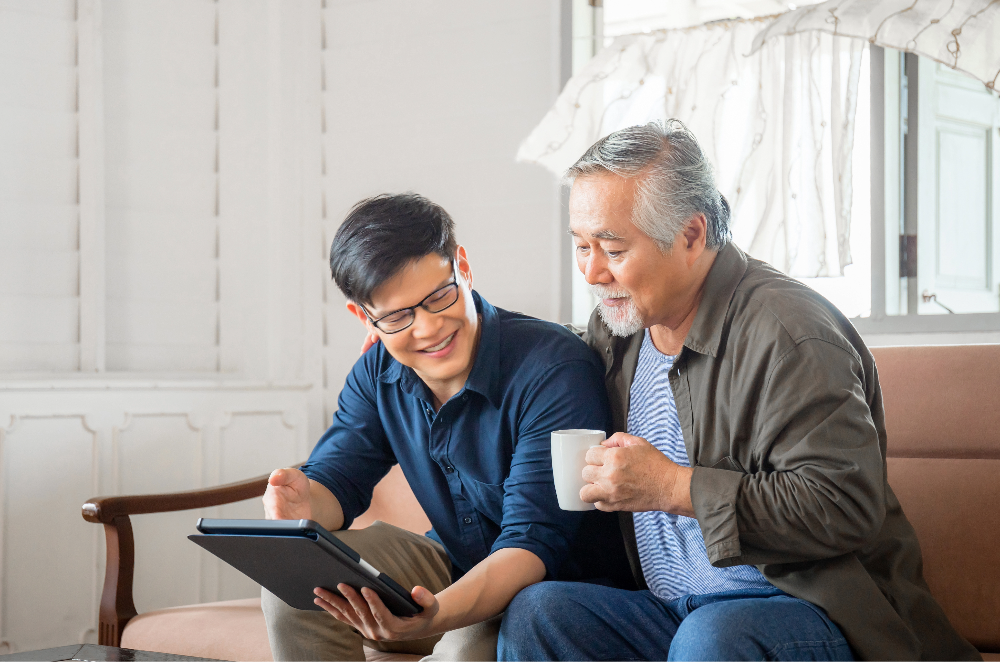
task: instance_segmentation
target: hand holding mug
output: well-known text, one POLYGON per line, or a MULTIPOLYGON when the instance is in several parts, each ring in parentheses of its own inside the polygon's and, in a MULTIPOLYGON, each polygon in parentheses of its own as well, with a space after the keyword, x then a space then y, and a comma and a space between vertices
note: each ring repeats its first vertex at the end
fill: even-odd
POLYGON ((588 450, 582 476, 587 483, 580 491, 581 500, 594 504, 601 511, 662 511, 692 517, 694 513, 690 497, 691 468, 677 465, 645 439, 624 433, 616 433, 599 447, 588 450))

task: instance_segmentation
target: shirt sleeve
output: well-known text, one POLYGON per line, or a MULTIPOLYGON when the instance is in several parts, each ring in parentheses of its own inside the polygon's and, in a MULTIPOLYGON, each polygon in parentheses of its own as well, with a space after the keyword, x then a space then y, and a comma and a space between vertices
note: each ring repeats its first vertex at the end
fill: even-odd
POLYGON ((865 394, 865 378, 860 360, 852 353, 828 341, 814 338, 802 341, 775 363, 763 388, 752 443, 761 469, 753 474, 715 468, 695 467, 690 492, 711 563, 717 566, 803 562, 832 557, 862 548, 878 534, 885 516, 885 471, 877 432, 865 394))
POLYGON ((609 422, 607 400, 602 372, 596 362, 578 360, 562 363, 545 372, 526 390, 519 413, 514 450, 509 474, 504 483, 503 513, 500 534, 492 546, 491 553, 503 548, 521 548, 532 552, 542 560, 546 568, 546 578, 558 578, 561 564, 567 557, 574 538, 582 523, 584 512, 566 511, 559 509, 553 481, 550 442, 551 431, 566 429, 595 429, 607 431, 609 422))
POLYGON ((383 348, 376 347, 361 357, 347 377, 345 385, 338 398, 338 409, 333 418, 332 424, 316 445, 308 461, 302 468, 307 477, 325 486, 339 502, 344 514, 343 530, 348 528, 356 517, 366 511, 370 505, 374 488, 397 461, 388 443, 379 415, 376 397, 378 357, 383 348))

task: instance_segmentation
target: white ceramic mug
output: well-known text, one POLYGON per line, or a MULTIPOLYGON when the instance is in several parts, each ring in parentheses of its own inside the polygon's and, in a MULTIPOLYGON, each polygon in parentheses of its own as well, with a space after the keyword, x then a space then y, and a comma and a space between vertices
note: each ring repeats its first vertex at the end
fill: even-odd
POLYGON ((600 430, 575 429, 555 431, 551 432, 551 452, 554 483, 560 508, 564 510, 576 511, 593 510, 597 508, 594 504, 583 501, 579 495, 580 491, 587 483, 582 476, 582 472, 587 463, 585 458, 588 450, 595 446, 600 446, 606 437, 605 432, 600 430))

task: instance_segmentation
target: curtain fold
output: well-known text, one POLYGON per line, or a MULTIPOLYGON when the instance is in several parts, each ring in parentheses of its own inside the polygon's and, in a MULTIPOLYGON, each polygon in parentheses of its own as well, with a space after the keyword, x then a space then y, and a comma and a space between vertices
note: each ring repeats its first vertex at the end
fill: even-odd
POLYGON ((719 190, 731 201, 734 239, 744 250, 796 277, 837 276, 850 261, 851 157, 863 41, 814 32, 770 38, 747 57, 763 23, 751 20, 720 22, 698 27, 619 37, 569 81, 553 107, 520 147, 517 160, 541 164, 559 176, 596 140, 623 127, 663 118, 679 118, 694 132, 715 169, 719 190))

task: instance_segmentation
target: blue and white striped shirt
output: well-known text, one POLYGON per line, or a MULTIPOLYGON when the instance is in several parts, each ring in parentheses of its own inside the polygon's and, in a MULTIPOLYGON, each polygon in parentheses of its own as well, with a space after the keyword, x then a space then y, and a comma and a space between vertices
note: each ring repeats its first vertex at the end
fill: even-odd
MULTIPOLYGON (((715 568, 709 563, 702 533, 696 519, 658 511, 634 513, 635 532, 644 577, 653 594, 664 600, 692 594, 706 594, 746 588, 768 588, 772 586, 754 566, 735 566, 727 568, 715 568)), ((662 354, 654 347, 647 329, 641 346, 636 376, 631 386, 627 433, 646 439, 672 461, 682 466, 690 466, 668 375, 675 357, 662 354)))

